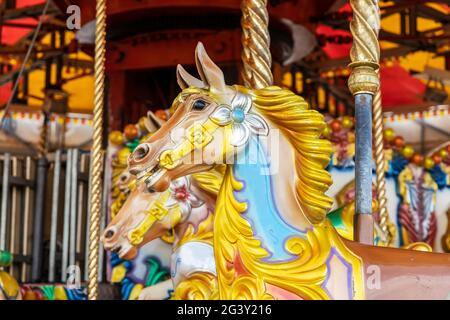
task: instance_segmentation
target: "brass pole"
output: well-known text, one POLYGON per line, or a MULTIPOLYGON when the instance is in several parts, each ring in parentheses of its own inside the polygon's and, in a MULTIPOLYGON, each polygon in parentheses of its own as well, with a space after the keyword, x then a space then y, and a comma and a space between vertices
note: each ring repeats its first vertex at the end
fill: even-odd
POLYGON ((381 89, 379 89, 375 95, 373 105, 373 125, 374 147, 374 152, 376 171, 376 188, 378 200, 379 212, 379 225, 385 239, 382 243, 386 246, 390 244, 393 236, 388 228, 389 216, 387 209, 387 205, 385 181, 385 159, 384 154, 383 131, 383 117, 382 110, 381 89))
POLYGON ((269 18, 267 8, 267 0, 242 0, 241 4, 242 16, 241 22, 242 30, 242 53, 243 67, 242 76, 244 80, 244 85, 252 89, 258 89, 270 86, 273 82, 273 78, 271 70, 272 59, 270 49, 270 37, 268 28, 269 18))
POLYGON ((93 145, 91 155, 91 166, 90 171, 91 187, 89 231, 89 254, 88 277, 88 300, 96 300, 98 295, 98 260, 99 252, 100 230, 101 203, 102 191, 103 156, 102 147, 103 121, 104 95, 105 66, 106 28, 106 0, 96 0, 96 28, 95 51, 95 80, 94 103, 94 117, 93 124, 94 128, 93 139, 93 145))
POLYGON ((353 38, 353 44, 350 54, 351 61, 350 66, 352 70, 348 83, 350 90, 355 97, 356 141, 355 170, 356 201, 354 230, 355 240, 367 244, 373 244, 372 190, 372 107, 373 97, 379 89, 379 78, 377 72, 379 66, 380 52, 378 40, 378 34, 380 27, 380 16, 378 0, 349 0, 353 11, 353 18, 350 24, 350 28, 353 38))

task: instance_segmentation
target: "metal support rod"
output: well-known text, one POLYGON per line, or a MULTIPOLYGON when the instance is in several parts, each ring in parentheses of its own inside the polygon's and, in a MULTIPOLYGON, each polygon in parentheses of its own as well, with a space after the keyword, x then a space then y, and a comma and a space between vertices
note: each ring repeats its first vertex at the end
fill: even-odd
POLYGON ((0 250, 6 250, 6 246, 7 240, 6 228, 9 205, 9 184, 10 178, 11 156, 8 152, 4 156, 3 170, 2 189, 1 205, 0 218, 0 250))
MULTIPOLYGON (((86 238, 85 240, 88 247, 89 245, 90 234, 89 232, 90 228, 91 210, 90 208, 91 204, 92 185, 92 181, 93 180, 89 179, 88 184, 88 194, 87 211, 86 230, 87 230, 86 234, 86 238)), ((90 281, 89 280, 89 250, 85 250, 85 264, 84 268, 85 272, 85 276, 84 277, 86 282, 90 281)), ((89 169, 90 171, 90 166, 89 169)))
POLYGON ((78 149, 74 149, 72 155, 72 160, 70 169, 71 173, 71 180, 70 195, 71 193, 70 202, 70 222, 69 253, 69 266, 75 266, 76 262, 76 253, 77 219, 77 215, 78 207, 77 209, 78 189, 78 176, 77 172, 78 168, 79 153, 78 149))
POLYGON ((372 190, 372 103, 373 97, 379 89, 379 78, 377 72, 379 66, 380 52, 378 40, 378 35, 380 28, 380 14, 377 0, 349 0, 353 11, 353 18, 350 24, 350 28, 353 38, 353 45, 350 53, 351 61, 350 66, 352 70, 348 83, 350 90, 355 97, 355 125, 356 143, 355 184, 356 195, 354 233, 355 240, 365 244, 373 244, 372 190))
POLYGON ((61 164, 61 150, 58 149, 55 154, 54 168, 53 177, 52 205, 51 214, 51 220, 50 241, 49 264, 49 270, 48 281, 51 283, 55 281, 55 274, 56 252, 56 242, 58 221, 59 193, 60 180, 61 164))
POLYGON ((361 228, 362 233, 356 232, 359 236, 359 241, 363 243, 373 243, 373 231, 371 234, 369 229, 373 229, 373 221, 371 220, 372 206, 372 100, 373 96, 369 94, 357 94, 355 97, 355 103, 356 107, 355 112, 355 137, 356 141, 355 160, 355 187, 356 197, 355 210, 358 221, 355 221, 357 228, 361 228), (359 216, 364 215, 364 217, 359 216))
MULTIPOLYGON (((23 210, 24 210, 24 217, 22 225, 22 244, 23 242, 22 251, 22 255, 25 256, 29 254, 30 241, 29 238, 30 227, 32 219, 32 188, 26 185, 24 198, 25 198, 23 210)), ((26 159, 25 177, 27 181, 31 181, 33 173, 32 164, 32 159, 29 155, 26 159)), ((27 263, 23 261, 21 268, 21 278, 22 282, 28 281, 28 274, 29 267, 27 263)))
POLYGON ((47 171, 48 162, 46 156, 38 158, 37 169, 37 179, 35 199, 35 212, 33 222, 33 233, 32 256, 32 282, 38 282, 42 280, 43 250, 43 226, 45 202, 47 171))
POLYGON ((72 165, 72 150, 68 148, 66 156, 66 172, 65 177, 64 200, 64 206, 63 229, 63 234, 62 257, 62 270, 61 268, 62 276, 62 281, 66 281, 67 277, 66 269, 68 265, 69 253, 69 234, 70 228, 69 228, 71 196, 71 181, 72 173, 71 169, 72 165))
MULTIPOLYGON (((108 210, 108 193, 110 189, 110 185, 109 184, 111 180, 112 170, 110 165, 105 168, 104 180, 103 185, 103 203, 102 201, 103 206, 102 211, 101 222, 100 222, 102 230, 106 227, 107 214, 108 210)), ((103 282, 104 264, 104 260, 105 252, 104 248, 102 244, 100 244, 99 253, 99 276, 98 278, 99 282, 103 282)), ((104 154, 104 160, 106 164, 107 156, 108 155, 104 154)))

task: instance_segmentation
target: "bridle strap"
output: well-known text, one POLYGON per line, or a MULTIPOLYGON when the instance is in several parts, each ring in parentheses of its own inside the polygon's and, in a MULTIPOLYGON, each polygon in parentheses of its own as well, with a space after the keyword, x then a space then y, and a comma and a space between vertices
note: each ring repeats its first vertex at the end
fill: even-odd
POLYGON ((221 126, 215 122, 211 119, 208 119, 205 123, 201 124, 194 124, 188 128, 186 133, 182 140, 176 147, 172 149, 166 150, 161 154, 159 161, 159 166, 167 170, 171 170, 175 168, 179 165, 182 158, 196 150, 202 149, 207 145, 213 140, 213 133, 221 126))
POLYGON ((147 231, 149 230, 156 221, 161 220, 168 215, 169 211, 164 205, 169 198, 171 194, 169 190, 168 190, 162 194, 145 212, 146 215, 144 219, 137 227, 133 229, 128 232, 127 237, 131 244, 135 246, 141 244, 147 231))

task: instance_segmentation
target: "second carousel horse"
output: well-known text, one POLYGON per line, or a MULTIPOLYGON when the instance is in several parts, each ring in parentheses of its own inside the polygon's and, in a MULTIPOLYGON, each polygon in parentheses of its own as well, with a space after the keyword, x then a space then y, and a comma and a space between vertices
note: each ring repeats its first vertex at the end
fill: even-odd
POLYGON ((139 185, 131 193, 121 209, 108 226, 103 235, 103 241, 106 249, 116 251, 121 258, 130 259, 136 255, 138 249, 150 241, 164 236, 171 231, 173 235, 173 251, 171 261, 171 279, 150 287, 143 289, 139 299, 162 299, 166 297, 168 291, 174 291, 172 298, 177 299, 209 299, 216 291, 216 274, 212 244, 213 209, 217 192, 224 174, 218 168, 209 172, 191 177, 184 177, 173 181, 169 189, 161 193, 150 193, 143 184, 139 185))

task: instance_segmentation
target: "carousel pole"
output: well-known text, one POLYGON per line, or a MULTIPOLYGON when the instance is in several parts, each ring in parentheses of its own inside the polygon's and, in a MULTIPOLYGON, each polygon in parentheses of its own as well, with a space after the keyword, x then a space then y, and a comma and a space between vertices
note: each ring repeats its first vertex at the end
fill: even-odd
POLYGON ((273 82, 273 78, 271 68, 272 61, 270 49, 270 37, 268 28, 269 18, 267 8, 267 0, 243 0, 241 3, 242 17, 241 21, 242 31, 242 52, 243 68, 242 75, 245 86, 254 89, 258 89, 271 86, 273 82))
POLYGON ((350 24, 350 28, 353 38, 353 44, 350 54, 351 62, 349 66, 352 70, 348 83, 349 88, 355 98, 356 142, 355 168, 356 200, 355 209, 354 234, 355 240, 365 244, 373 244, 372 189, 372 108, 373 98, 379 89, 379 78, 377 72, 379 65, 380 52, 378 40, 378 34, 380 27, 380 16, 378 0, 349 0, 353 11, 353 18, 350 24))
POLYGON ((382 109, 381 90, 380 88, 374 96, 373 109, 373 124, 374 146, 374 153, 376 172, 376 187, 379 210, 379 225, 383 236, 382 243, 387 246, 388 246, 391 241, 393 236, 388 228, 389 216, 387 209, 386 189, 385 182, 385 160, 384 153, 383 130, 383 116, 382 109))
POLYGON ((90 174, 91 184, 90 207, 89 234, 88 297, 89 300, 96 300, 98 296, 98 260, 99 252, 100 230, 101 203, 102 191, 103 156, 102 147, 103 123, 104 93, 105 68, 106 26, 106 0, 96 0, 96 28, 95 51, 95 80, 94 103, 94 117, 93 124, 94 128, 93 139, 93 145, 91 155, 91 163, 90 174))

